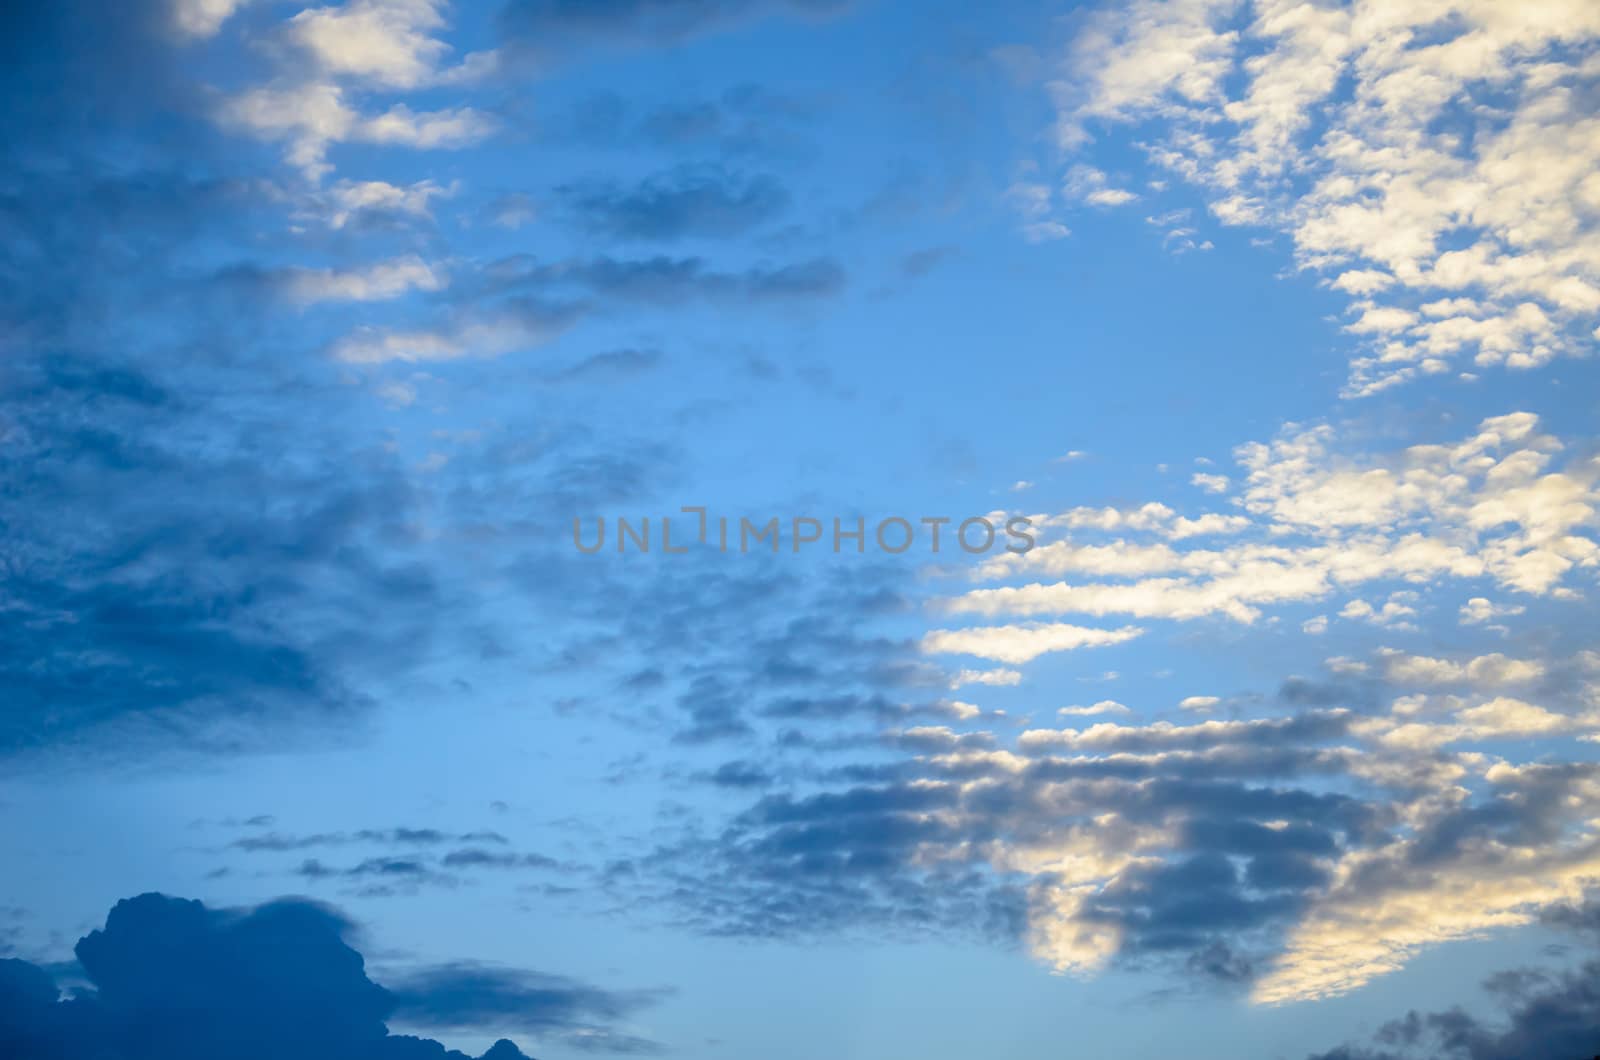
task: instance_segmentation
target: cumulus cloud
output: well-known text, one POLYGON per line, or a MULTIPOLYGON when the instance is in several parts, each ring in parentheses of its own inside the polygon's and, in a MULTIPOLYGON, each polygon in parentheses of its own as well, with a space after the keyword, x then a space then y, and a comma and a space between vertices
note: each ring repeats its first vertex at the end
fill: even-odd
POLYGON ((1500 617, 1513 617, 1527 611, 1523 605, 1497 604, 1484 597, 1474 597, 1460 607, 1460 622, 1464 625, 1480 625, 1500 617))
MULTIPOLYGON (((392 989, 369 979, 360 953, 349 944, 355 927, 330 906, 289 898, 248 909, 214 911, 197 902, 147 894, 117 903, 103 926, 78 941, 76 956, 90 989, 61 1000, 48 972, 20 961, 0 961, 0 1044, 9 1045, 6 1055, 33 1058, 111 1056, 143 1060, 205 1060, 219 1056, 250 1060, 438 1057, 442 1060, 467 1060, 437 1042, 389 1033, 386 1020, 479 1034, 503 1026, 585 1048, 631 1053, 653 1050, 655 1044, 625 1033, 622 1021, 657 994, 612 992, 570 980, 513 969, 464 964, 422 965, 396 978, 392 989)), ((485 1053, 485 1060, 515 1060, 525 1055, 507 1040, 485 1053)))
POLYGON ((1425 1056, 1438 1060, 1518 1060, 1525 1057, 1584 1057, 1600 1039, 1600 994, 1594 985, 1600 980, 1600 960, 1588 959, 1575 969, 1552 972, 1529 968, 1501 971, 1482 983, 1490 1004, 1501 1011, 1501 1019, 1490 1021, 1461 1007, 1427 1013, 1414 1010, 1381 1026, 1371 1046, 1349 1044, 1312 1056, 1307 1060, 1403 1060, 1425 1056))

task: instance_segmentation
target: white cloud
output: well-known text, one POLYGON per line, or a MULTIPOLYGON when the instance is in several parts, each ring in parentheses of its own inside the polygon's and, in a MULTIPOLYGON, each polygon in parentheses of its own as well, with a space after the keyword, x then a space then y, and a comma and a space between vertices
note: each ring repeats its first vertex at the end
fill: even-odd
POLYGON ((1072 200, 1099 207, 1114 207, 1138 200, 1138 195, 1126 189, 1113 186, 1105 173, 1091 166, 1077 165, 1070 169, 1063 184, 1062 193, 1072 200))
POLYGON ((1022 674, 1017 670, 1002 668, 985 670, 962 669, 952 678, 950 688, 958 688, 973 684, 988 686, 1016 686, 1022 681, 1022 674))
POLYGON ((443 27, 442 0, 351 0, 338 7, 307 8, 288 20, 285 34, 329 75, 353 77, 391 88, 415 88, 433 79, 437 62, 451 49, 430 33, 443 27))
POLYGON ((1339 860, 1332 885, 1290 933, 1286 950, 1253 988, 1254 1001, 1280 1003, 1338 995, 1399 969, 1421 948, 1532 922, 1542 907, 1579 901, 1600 873, 1600 834, 1595 831, 1595 809, 1600 793, 1592 769, 1562 765, 1515 766, 1500 762, 1484 771, 1493 803, 1508 823, 1528 814, 1532 801, 1546 803, 1548 819, 1483 833, 1471 828, 1462 788, 1430 794, 1407 808, 1411 832, 1376 847, 1353 851, 1339 860), (1431 835, 1450 837, 1429 848, 1431 835))
MULTIPOLYGON (((976 581, 1014 583, 978 588, 940 601, 945 611, 989 616, 1110 615, 1183 620, 1219 615, 1250 624, 1275 605, 1323 599, 1374 584, 1387 596, 1348 599, 1341 616, 1397 627, 1420 615, 1417 589, 1389 589, 1383 582, 1435 587, 1454 579, 1491 579, 1507 590, 1558 597, 1575 574, 1600 569, 1598 467, 1577 455, 1558 465, 1563 446, 1538 431, 1538 418, 1523 412, 1485 419, 1473 433, 1455 443, 1412 446, 1393 454, 1338 455, 1331 427, 1293 428, 1271 443, 1242 445, 1236 455, 1245 475, 1238 501, 1244 514, 1218 517, 1206 525, 1229 535, 1214 547, 1191 547, 1194 525, 1160 502, 1125 508, 1081 508, 1030 517, 1041 536, 1029 553, 991 557, 971 570, 976 581)), ((1314 619, 1306 632, 1325 628, 1314 619)))
POLYGON ((1123 643, 1140 635, 1143 631, 1134 626, 1114 630, 1090 628, 1062 623, 976 627, 958 630, 935 630, 925 635, 921 642, 923 651, 931 653, 966 654, 1003 663, 1021 664, 1047 653, 1123 643))
POLYGON ((413 255, 353 270, 294 268, 286 274, 285 290, 290 299, 305 306, 325 302, 367 302, 393 299, 414 291, 438 291, 446 285, 447 279, 442 271, 413 255))
POLYGON ((1463 625, 1483 624, 1497 617, 1508 617, 1523 614, 1526 610, 1525 606, 1496 604, 1483 597, 1473 597, 1460 608, 1460 620, 1463 625))
POLYGON ((336 359, 351 364, 378 364, 392 362, 423 362, 494 357, 545 343, 562 330, 559 324, 529 319, 519 314, 505 314, 479 319, 467 319, 443 329, 402 331, 366 327, 342 340, 333 348, 336 359))
POLYGON ((329 188, 324 198, 323 212, 330 227, 343 228, 353 219, 366 212, 399 214, 425 219, 431 219, 431 201, 436 198, 448 198, 456 192, 455 185, 442 186, 429 179, 403 186, 399 186, 382 181, 345 181, 338 182, 329 188))
POLYGON ((1428 685, 1469 683, 1477 687, 1501 687, 1537 681, 1545 675, 1545 666, 1539 661, 1514 659, 1498 653, 1471 658, 1461 662, 1433 657, 1413 655, 1385 648, 1380 652, 1385 674, 1391 681, 1428 685))
POLYGON ((1216 707, 1221 701, 1219 697, 1213 696, 1189 696, 1179 702, 1180 709, 1194 711, 1207 711, 1216 707))
POLYGON ((458 66, 443 69, 439 64, 451 48, 434 34, 445 27, 443 0, 352 0, 341 6, 304 9, 284 23, 283 32, 295 54, 281 57, 282 75, 222 100, 217 112, 221 123, 263 140, 286 144, 288 161, 315 182, 332 169, 326 159, 330 146, 350 142, 396 145, 422 149, 454 148, 476 143, 491 134, 497 126, 491 116, 467 106, 417 112, 401 101, 380 112, 369 112, 356 96, 364 90, 403 90, 464 81, 486 73, 495 62, 492 53, 475 54, 458 66))
POLYGON ((1108 714, 1131 714, 1131 709, 1116 700, 1101 700, 1089 706, 1075 706, 1058 708, 1057 714, 1064 717, 1079 716, 1094 716, 1108 714))
POLYGON ((496 129, 496 123, 487 115, 468 107, 426 112, 415 112, 404 104, 396 104, 383 113, 366 119, 357 126, 355 138, 371 143, 400 145, 426 149, 463 147, 484 139, 496 129))
POLYGON ((1364 600, 1356 599, 1347 603, 1339 612, 1339 616, 1347 619, 1360 620, 1378 626, 1392 626, 1402 628, 1409 628, 1405 620, 1416 615, 1416 610, 1403 601, 1392 599, 1376 607, 1364 600))
POLYGON ((422 149, 462 147, 483 139, 492 133, 496 124, 486 115, 468 108, 418 113, 399 103, 377 116, 363 115, 350 105, 340 87, 326 82, 283 87, 277 86, 256 88, 224 101, 219 112, 221 120, 262 140, 282 142, 287 146, 287 160, 315 180, 332 170, 325 157, 330 146, 344 141, 408 146, 422 149))
POLYGON ((223 23, 252 0, 171 0, 171 15, 173 24, 180 36, 192 39, 200 39, 214 36, 220 29, 223 23))
POLYGON ((1600 306, 1600 119, 1589 102, 1600 81, 1600 65, 1587 57, 1600 36, 1600 6, 1568 0, 1460 0, 1447 6, 1367 0, 1329 6, 1308 0, 1134 0, 1095 12, 1074 38, 1054 87, 1060 144, 1077 155, 1067 173, 1092 170, 1090 142, 1102 127, 1154 122, 1146 151, 1160 170, 1200 187, 1221 223, 1270 226, 1291 236, 1299 265, 1331 275, 1330 286, 1351 296, 1361 350, 1353 362, 1348 393, 1363 394, 1448 368, 1454 360, 1527 369, 1584 349, 1600 306))

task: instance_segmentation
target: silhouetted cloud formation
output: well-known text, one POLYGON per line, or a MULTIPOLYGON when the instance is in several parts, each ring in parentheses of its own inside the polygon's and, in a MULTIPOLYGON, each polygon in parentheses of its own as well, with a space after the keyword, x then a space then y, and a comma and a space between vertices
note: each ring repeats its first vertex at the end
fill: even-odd
MULTIPOLYGON (((1380 1028, 1370 1047, 1348 1043, 1307 1060, 1470 1060, 1524 1060, 1535 1057, 1551 1060, 1585 1060, 1600 1053, 1600 959, 1591 958, 1574 968, 1562 971, 1515 969, 1494 974, 1482 986, 1505 1015, 1501 1020, 1485 1019, 1458 1006, 1442 1012, 1420 1013, 1414 1010, 1380 1028)), ((1580 907, 1557 906, 1541 917, 1550 926, 1577 932, 1591 946, 1600 943, 1600 906, 1588 903, 1580 907)))
MULTIPOLYGON (((581 1048, 633 1053, 654 1051, 656 1044, 612 1029, 612 1024, 658 996, 649 992, 617 993, 555 976, 483 965, 455 963, 413 970, 392 990, 369 979, 361 954, 346 942, 353 925, 331 907, 301 899, 282 899, 249 910, 212 910, 198 902, 149 893, 117 903, 103 927, 80 940, 75 955, 90 986, 62 1000, 49 972, 24 960, 0 960, 0 1054, 11 1060, 409 1060, 467 1060, 466 1056, 430 1039, 388 1033, 389 1019, 478 1033, 504 1027, 560 1037, 581 1048)), ((481 1060, 527 1060, 523 1051, 502 1039, 481 1060)))

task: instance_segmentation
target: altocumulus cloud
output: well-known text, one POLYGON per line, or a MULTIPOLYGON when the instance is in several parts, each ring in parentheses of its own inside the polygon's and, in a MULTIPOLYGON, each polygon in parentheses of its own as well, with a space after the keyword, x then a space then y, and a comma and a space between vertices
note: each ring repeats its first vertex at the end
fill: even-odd
MULTIPOLYGON (((1591 956, 1575 968, 1554 973, 1522 968, 1498 972, 1482 983, 1485 991, 1504 1015, 1500 1021, 1487 1021, 1458 1008, 1424 1014, 1414 1010, 1381 1026, 1369 1046, 1346 1044, 1307 1060, 1411 1060, 1424 1056, 1442 1060, 1514 1060, 1525 1057, 1587 1057, 1600 1047, 1600 959, 1591 956)), ((1581 932, 1592 946, 1600 912, 1592 903, 1577 907, 1557 906, 1543 918, 1550 926, 1581 932)))
MULTIPOLYGON (((80 940, 74 952, 88 985, 63 998, 48 971, 22 960, 0 960, 0 1054, 15 1060, 58 1060, 93 1057, 109 1060, 377 1060, 467 1060, 465 1055, 430 1039, 389 1033, 386 1021, 480 1033, 502 1028, 562 1040, 579 1048, 636 1053, 656 1050, 653 1042, 615 1031, 614 1025, 658 994, 616 993, 557 977, 484 965, 454 964, 414 969, 391 990, 369 979, 361 954, 347 942, 354 926, 328 905, 285 898, 247 910, 212 910, 197 901, 148 894, 118 902, 103 927, 80 940)), ((509 1040, 500 1040, 481 1060, 525 1060, 525 1054, 509 1040)))

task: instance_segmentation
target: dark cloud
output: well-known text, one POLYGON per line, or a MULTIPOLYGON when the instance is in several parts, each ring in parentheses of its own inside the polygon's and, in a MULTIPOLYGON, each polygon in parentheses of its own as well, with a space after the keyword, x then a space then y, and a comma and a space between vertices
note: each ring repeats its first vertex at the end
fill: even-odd
POLYGON ((289 872, 307 882, 343 884, 349 893, 365 897, 381 897, 414 893, 424 886, 451 887, 461 884, 463 875, 479 869, 573 871, 574 867, 541 854, 512 852, 506 837, 494 831, 450 832, 429 828, 401 828, 303 834, 268 833, 241 837, 229 844, 230 848, 253 854, 280 854, 361 846, 394 847, 396 851, 359 858, 343 864, 331 864, 321 856, 301 858, 289 872), (453 847, 441 855, 435 851, 441 846, 453 847))
POLYGON ((735 24, 742 20, 773 14, 820 16, 834 14, 849 6, 849 0, 509 0, 499 12, 499 23, 511 46, 541 54, 556 52, 560 46, 585 41, 632 43, 667 43, 735 24))
POLYGON ((1433 1013, 1412 1012, 1385 1025, 1375 1034, 1371 1045, 1348 1044, 1310 1056, 1308 1060, 1567 1060, 1585 1060, 1600 1053, 1600 960, 1587 960, 1576 968, 1552 973, 1527 969, 1498 973, 1483 984, 1501 1015, 1489 1020, 1458 1007, 1433 1013))
MULTIPOLYGON (((589 705, 636 727, 645 723, 680 745, 698 746, 727 741, 761 742, 780 728, 800 722, 862 734, 881 719, 948 714, 949 708, 917 691, 946 682, 942 672, 921 660, 911 639, 885 634, 878 620, 893 616, 908 572, 891 566, 806 571, 783 556, 727 553, 695 544, 698 521, 693 514, 673 516, 673 540, 691 549, 645 568, 608 561, 608 555, 576 556, 569 544, 561 557, 528 558, 526 576, 545 586, 570 578, 574 591, 563 603, 563 615, 578 633, 553 655, 550 670, 599 669, 624 696, 593 700, 589 705)), ((709 512, 708 543, 717 541, 719 514, 709 512)), ((594 517, 585 517, 585 541, 594 539, 594 517)))
POLYGON ((477 848, 462 848, 446 854, 439 863, 447 868, 458 869, 480 867, 499 868, 563 869, 562 863, 547 856, 533 853, 521 854, 477 848))
POLYGON ((1114 925, 1121 930, 1123 957, 1172 951, 1188 954, 1191 967, 1235 969, 1249 965, 1237 960, 1217 962, 1213 956, 1235 936, 1282 921, 1302 907, 1302 895, 1279 890, 1260 894, 1245 886, 1235 862, 1218 852, 1205 851, 1155 865, 1133 867, 1101 891, 1083 914, 1085 921, 1114 925))
POLYGON ((665 356, 658 350, 620 349, 592 355, 545 377, 548 382, 557 384, 603 382, 630 379, 654 370, 663 362, 665 356))
POLYGON ((507 844, 506 837, 495 832, 479 831, 464 833, 447 832, 429 828, 401 828, 388 829, 366 829, 353 832, 337 832, 294 835, 271 833, 243 837, 229 844, 234 848, 250 852, 274 852, 297 851, 318 847, 341 846, 356 843, 396 845, 433 845, 470 842, 507 844))
POLYGON ((373 703, 368 676, 399 673, 425 652, 436 618, 449 609, 434 572, 413 552, 405 521, 416 497, 399 461, 341 429, 353 396, 253 292, 194 267, 247 243, 269 254, 288 236, 262 218, 277 213, 249 150, 227 149, 173 51, 169 4, 140 1, 119 4, 5 5, 4 187, 0 189, 0 331, 8 351, 0 379, 0 520, 6 531, 0 570, 8 606, 0 620, 0 681, 8 690, 0 753, 88 744, 98 751, 152 745, 231 750, 294 737, 295 730, 349 731, 373 703))
POLYGON ((462 962, 425 968, 388 984, 395 1001, 394 1018, 441 1030, 506 1030, 537 1036, 557 1035, 567 1044, 584 1050, 647 1055, 663 1051, 657 1043, 616 1031, 613 1025, 664 996, 658 990, 623 993, 604 990, 565 978, 488 965, 462 962))
POLYGON ((817 258, 774 265, 759 264, 736 270, 717 269, 703 258, 658 256, 643 258, 597 257, 545 265, 517 261, 501 263, 490 275, 490 279, 504 284, 573 285, 595 296, 630 302, 673 306, 688 301, 748 302, 753 303, 828 297, 842 291, 847 276, 843 267, 831 259, 817 258))
POLYGON ((714 168, 682 167, 648 177, 634 186, 623 186, 611 181, 593 180, 562 186, 555 191, 577 224, 591 233, 622 239, 667 241, 690 237, 728 237, 741 235, 781 214, 790 203, 790 194, 782 183, 770 175, 739 176, 714 168))
MULTIPOLYGON (((1332 886, 1334 865, 1358 849, 1398 868, 1340 884, 1377 897, 1410 878, 1409 859, 1432 846, 1472 852, 1492 836, 1525 851, 1546 826, 1533 820, 1558 819, 1573 777, 1509 782, 1505 800, 1530 816, 1511 825, 1504 810, 1430 817, 1420 826, 1400 818, 1393 797, 1432 767, 1423 755, 1398 768, 1332 743, 1347 735, 1350 719, 1340 712, 1314 712, 1258 724, 1157 728, 1105 736, 1112 743, 1071 753, 1000 754, 994 736, 962 718, 881 735, 887 702, 870 696, 822 696, 815 702, 849 707, 800 715, 814 731, 796 734, 793 744, 807 751, 809 770, 758 768, 750 779, 770 793, 710 833, 693 827, 607 881, 620 894, 665 907, 691 926, 714 933, 801 936, 846 932, 974 931, 1005 945, 1022 941, 1030 915, 1051 918, 1057 878, 1045 867, 1021 874, 998 867, 1036 852, 1091 846, 1107 853, 1141 851, 1084 900, 1073 915, 1085 929, 1119 939, 1118 960, 1236 986, 1254 979, 1307 908, 1332 886), (1394 774, 1391 788, 1352 776, 1357 771, 1394 774), (832 770, 816 764, 822 754, 845 756, 832 770), (849 739, 856 724, 867 741, 849 739)), ((725 765, 732 788, 751 771, 748 757, 725 765)), ((766 720, 759 710, 739 715, 755 726, 766 720)))
MULTIPOLYGON (((207 1060, 354 1060, 467 1059, 432 1040, 389 1034, 386 1022, 482 1034, 501 1027, 617 1052, 641 1052, 652 1045, 619 1030, 617 1024, 659 993, 618 994, 562 978, 523 971, 454 964, 413 969, 387 988, 368 979, 361 955, 348 942, 353 927, 337 910, 301 899, 286 899, 246 910, 211 910, 199 903, 149 894, 117 903, 103 927, 79 941, 76 957, 89 987, 63 1000, 45 970, 20 961, 0 961, 0 1055, 17 1060, 207 1060)), ((500 1041, 484 1060, 517 1060, 525 1055, 509 1041, 500 1041)))
POLYGON ((0 670, 12 696, 0 734, 0 751, 71 741, 108 724, 125 736, 174 737, 227 748, 274 719, 347 720, 366 700, 348 678, 366 664, 401 665, 423 647, 442 600, 431 572, 403 553, 411 489, 392 462, 376 453, 294 451, 277 432, 255 432, 274 416, 266 409, 234 410, 251 420, 218 420, 179 390, 134 365, 42 355, 37 361, 24 352, 0 382, 0 412, 7 434, 0 471, 10 486, 0 494, 0 520, 7 526, 6 583, 10 598, 0 670))
POLYGON ((745 761, 732 761, 724 763, 706 777, 708 781, 718 787, 737 789, 753 789, 769 787, 775 782, 773 776, 758 764, 745 761))
POLYGON ((707 151, 724 160, 759 158, 790 163, 808 161, 818 153, 811 132, 825 105, 819 101, 785 95, 760 85, 744 83, 712 96, 637 105, 610 91, 586 96, 551 120, 539 133, 548 142, 632 152, 645 145, 670 153, 704 155, 707 151))

